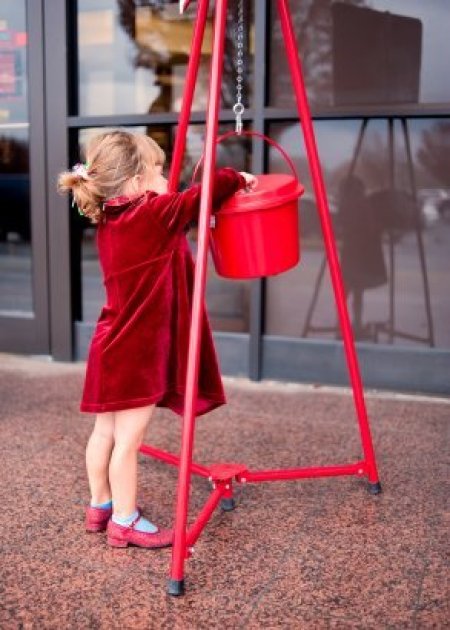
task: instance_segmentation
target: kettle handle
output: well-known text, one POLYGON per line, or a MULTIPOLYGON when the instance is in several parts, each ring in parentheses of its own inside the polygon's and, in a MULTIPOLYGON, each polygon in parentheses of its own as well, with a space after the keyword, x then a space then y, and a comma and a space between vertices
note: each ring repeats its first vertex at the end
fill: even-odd
MULTIPOLYGON (((298 175, 293 161, 287 153, 276 141, 261 133, 260 132, 248 130, 249 131, 242 131, 239 133, 235 131, 230 131, 223 134, 217 138, 217 144, 226 139, 233 136, 255 136, 266 141, 277 149, 285 159, 292 171, 295 178, 298 180, 298 175)), ((194 168, 191 183, 195 182, 199 170, 204 158, 204 153, 202 155, 194 168)))

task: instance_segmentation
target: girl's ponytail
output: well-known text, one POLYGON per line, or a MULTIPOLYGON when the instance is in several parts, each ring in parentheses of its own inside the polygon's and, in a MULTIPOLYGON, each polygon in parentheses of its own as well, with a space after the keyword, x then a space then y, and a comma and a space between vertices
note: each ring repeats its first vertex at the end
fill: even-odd
POLYGON ((92 177, 90 177, 87 165, 76 164, 72 170, 61 173, 58 178, 58 191, 62 193, 67 192, 71 192, 74 203, 78 206, 79 213, 90 219, 92 223, 98 223, 101 217, 101 209, 104 199, 100 193, 92 177))

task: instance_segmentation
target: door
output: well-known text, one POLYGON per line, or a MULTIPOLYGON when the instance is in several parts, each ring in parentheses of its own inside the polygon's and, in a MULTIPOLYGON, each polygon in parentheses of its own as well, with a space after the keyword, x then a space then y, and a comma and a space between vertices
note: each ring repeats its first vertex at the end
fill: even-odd
POLYGON ((0 351, 49 354, 47 235, 46 220, 43 67, 42 7, 41 0, 1 0, 0 7, 0 351))

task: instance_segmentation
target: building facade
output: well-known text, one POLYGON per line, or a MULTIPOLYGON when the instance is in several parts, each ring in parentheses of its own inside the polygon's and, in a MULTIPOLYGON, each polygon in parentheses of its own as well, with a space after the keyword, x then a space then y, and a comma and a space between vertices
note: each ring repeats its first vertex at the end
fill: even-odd
MULTIPOLYGON (((449 394, 450 386, 450 83, 445 79, 450 50, 446 26, 450 17, 450 4, 444 0, 290 0, 308 92, 364 382, 367 386, 449 394)), ((55 189, 57 174, 82 158, 86 140, 100 130, 120 127, 150 135, 163 147, 170 160, 189 56, 196 2, 180 17, 177 3, 158 0, 3 0, 0 6, 0 351, 50 355, 61 360, 84 359, 104 294, 95 249, 95 231, 55 189)), ((299 204, 301 261, 297 267, 279 276, 253 281, 232 281, 219 278, 210 261, 207 284, 207 304, 224 373, 260 378, 343 384, 349 382, 316 207, 277 16, 275 0, 244 0, 244 126, 275 138, 292 156, 306 192, 299 204)), ((258 139, 232 138, 218 146, 218 164, 255 172, 283 172, 287 167, 278 152, 258 139)), ((212 14, 207 26, 182 176, 183 185, 188 185, 203 146, 212 34, 212 14)), ((238 52, 236 34, 239 0, 230 0, 219 130, 233 130, 238 52)), ((189 238, 195 254, 195 229, 189 238)))

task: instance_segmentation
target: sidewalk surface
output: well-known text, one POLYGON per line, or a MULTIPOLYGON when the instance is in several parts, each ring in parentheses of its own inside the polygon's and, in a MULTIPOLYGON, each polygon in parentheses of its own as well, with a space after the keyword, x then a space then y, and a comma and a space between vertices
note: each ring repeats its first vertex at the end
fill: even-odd
MULTIPOLYGON (((0 629, 156 629, 359 628, 363 629, 450 628, 449 591, 448 501, 450 400, 366 394, 383 492, 380 496, 369 496, 364 479, 351 478, 321 479, 240 486, 236 489, 237 508, 232 512, 216 511, 195 547, 195 555, 186 562, 186 595, 180 599, 166 596, 171 550, 110 549, 103 534, 85 534, 83 529, 84 505, 88 498, 83 454, 93 418, 77 412, 85 365, 52 363, 37 359, 0 355, 0 394, 1 506, 0 629)), ((281 384, 255 384, 227 378, 228 405, 198 420, 194 458, 201 463, 239 461, 252 469, 350 463, 362 456, 350 391, 281 384)), ((173 468, 141 456, 139 503, 151 519, 164 527, 172 524, 177 471, 173 468)), ((158 409, 145 442, 178 452, 181 424, 173 413, 158 409)), ((194 518, 210 493, 207 481, 194 477, 190 516, 194 518)))

